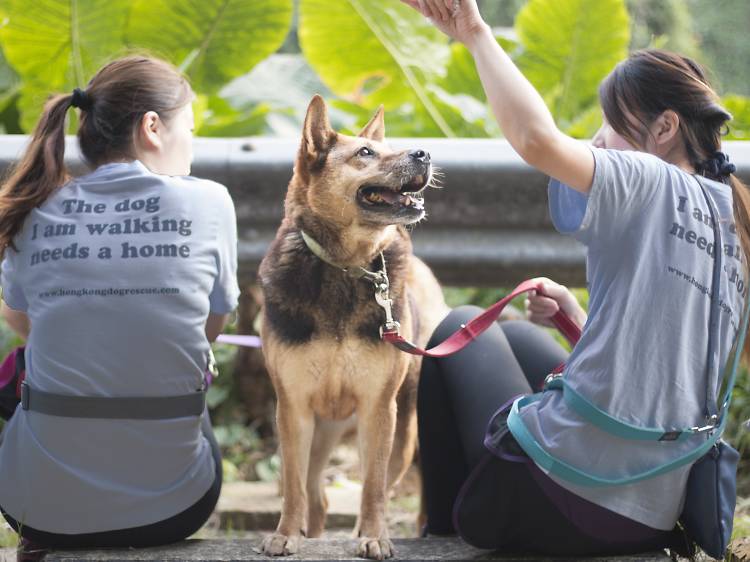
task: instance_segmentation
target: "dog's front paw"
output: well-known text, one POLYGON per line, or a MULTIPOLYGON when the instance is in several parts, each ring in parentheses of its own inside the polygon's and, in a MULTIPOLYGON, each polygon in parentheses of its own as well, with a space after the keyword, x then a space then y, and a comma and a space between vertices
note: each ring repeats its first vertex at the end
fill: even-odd
POLYGON ((359 541, 357 552, 357 556, 368 559, 381 560, 393 557, 395 551, 394 550, 393 543, 387 538, 375 538, 361 537, 359 541))
POLYGON ((269 556, 285 556, 294 554, 298 552, 300 543, 300 535, 287 536, 279 533, 275 533, 265 538, 262 545, 262 553, 269 556))

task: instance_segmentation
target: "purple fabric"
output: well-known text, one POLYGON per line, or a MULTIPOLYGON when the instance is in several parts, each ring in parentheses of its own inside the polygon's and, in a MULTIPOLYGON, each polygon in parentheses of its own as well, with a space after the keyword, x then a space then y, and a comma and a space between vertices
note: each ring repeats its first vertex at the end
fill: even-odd
POLYGON ((16 348, 7 355, 0 367, 0 388, 4 387, 12 381, 16 372, 16 354, 20 348, 16 348))
POLYGON ((261 341, 259 337, 254 335, 224 334, 220 334, 215 341, 222 343, 246 347, 261 348, 261 341))
POLYGON ((484 446, 494 455, 503 460, 514 462, 527 463, 531 460, 525 455, 517 455, 503 447, 503 440, 509 431, 506 424, 503 422, 503 428, 496 433, 492 432, 495 421, 500 417, 507 418, 508 414, 513 403, 522 395, 518 395, 511 398, 500 407, 490 419, 488 423, 484 440, 484 446))
POLYGON ((529 470, 541 489, 555 506, 577 527, 587 534, 600 539, 617 543, 634 542, 643 542, 655 538, 665 532, 649 527, 586 500, 563 488, 552 480, 533 463, 528 463, 529 470))

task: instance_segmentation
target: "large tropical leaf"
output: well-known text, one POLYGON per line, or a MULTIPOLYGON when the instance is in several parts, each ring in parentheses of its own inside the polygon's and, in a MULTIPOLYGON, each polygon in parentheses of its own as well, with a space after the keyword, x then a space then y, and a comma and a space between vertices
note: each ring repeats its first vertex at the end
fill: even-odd
POLYGON ((390 110, 406 104, 421 106, 433 121, 439 134, 450 136, 455 134, 439 107, 430 96, 427 85, 443 75, 450 54, 445 37, 413 10, 397 0, 300 0, 300 18, 299 33, 300 43, 307 60, 330 89, 338 95, 369 107, 381 102, 390 110))
POLYGON ((235 109, 224 99, 216 95, 199 95, 193 106, 196 116, 196 136, 213 137, 241 137, 259 135, 266 133, 266 121, 271 108, 267 103, 260 103, 242 110, 235 109))
POLYGON ((523 51, 516 61, 526 76, 547 100, 556 119, 563 124, 569 123, 582 111, 595 102, 598 84, 612 69, 616 63, 626 57, 629 38, 629 20, 624 0, 530 0, 517 16, 515 27, 523 51))
POLYGON ((451 51, 451 55, 446 74, 438 82, 441 87, 446 91, 453 94, 460 94, 469 95, 479 100, 485 101, 486 97, 472 55, 464 45, 458 42, 455 42, 450 45, 451 51))
MULTIPOLYGON (((330 92, 301 54, 274 54, 260 62, 252 71, 233 81, 220 91, 221 95, 237 110, 252 110, 260 104, 270 106, 271 111, 267 114, 265 134, 277 136, 298 137, 302 129, 302 124, 311 98, 316 93, 330 98, 330 92)), ((334 128, 341 128, 345 123, 340 112, 332 110, 329 115, 334 128)), ((354 118, 350 118, 346 121, 351 122, 354 118)))
POLYGON ((217 91, 231 80, 248 72, 252 67, 272 53, 281 45, 290 27, 293 9, 292 0, 135 0, 127 34, 128 42, 146 48, 178 65, 186 71, 196 91, 210 93, 217 91))
MULTIPOLYGON (((21 83, 17 73, 9 66, 1 49, 0 50, 0 132, 4 134, 10 134, 22 132, 19 121, 18 106, 17 104, 21 87, 21 83)), ((0 12, 0 17, 2 17, 2 12, 0 12)))
POLYGON ((84 86, 101 64, 123 49, 123 34, 130 4, 127 0, 36 0, 32 2, 25 0, 4 0, 3 13, 8 23, 0 29, 0 39, 6 59, 23 80, 22 95, 19 105, 22 110, 22 123, 25 130, 30 130, 37 119, 45 98, 52 92, 67 92, 78 86, 84 86))
MULTIPOLYGON (((479 77, 474 60, 470 52, 462 43, 455 42, 450 45, 451 53, 450 59, 446 69, 446 74, 438 81, 438 85, 447 92, 454 94, 469 95, 479 100, 486 101, 486 95, 479 77)), ((518 46, 516 42, 506 37, 496 36, 496 40, 505 51, 513 55, 518 46)))

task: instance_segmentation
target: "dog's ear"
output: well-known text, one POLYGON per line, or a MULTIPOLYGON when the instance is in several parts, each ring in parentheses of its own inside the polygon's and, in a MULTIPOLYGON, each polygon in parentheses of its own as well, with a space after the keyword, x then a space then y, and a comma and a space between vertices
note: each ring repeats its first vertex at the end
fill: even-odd
POLYGON ((306 160, 311 164, 325 159, 325 155, 332 148, 336 141, 336 133, 331 127, 326 106, 322 97, 316 94, 312 99, 309 105, 305 119, 303 129, 302 143, 300 154, 305 156, 306 160))
POLYGON ((379 142, 383 142, 385 136, 384 113, 384 108, 381 104, 378 109, 371 119, 358 135, 358 136, 379 142))

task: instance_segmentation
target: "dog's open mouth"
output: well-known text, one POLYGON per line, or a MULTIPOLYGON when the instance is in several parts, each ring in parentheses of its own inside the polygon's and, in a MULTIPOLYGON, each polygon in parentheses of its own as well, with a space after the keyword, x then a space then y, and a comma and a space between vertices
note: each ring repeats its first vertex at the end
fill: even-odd
POLYGON ((422 192, 428 181, 428 177, 424 175, 417 175, 399 189, 387 186, 365 185, 358 189, 358 200, 363 207, 375 210, 408 211, 422 212, 424 208, 422 192))

